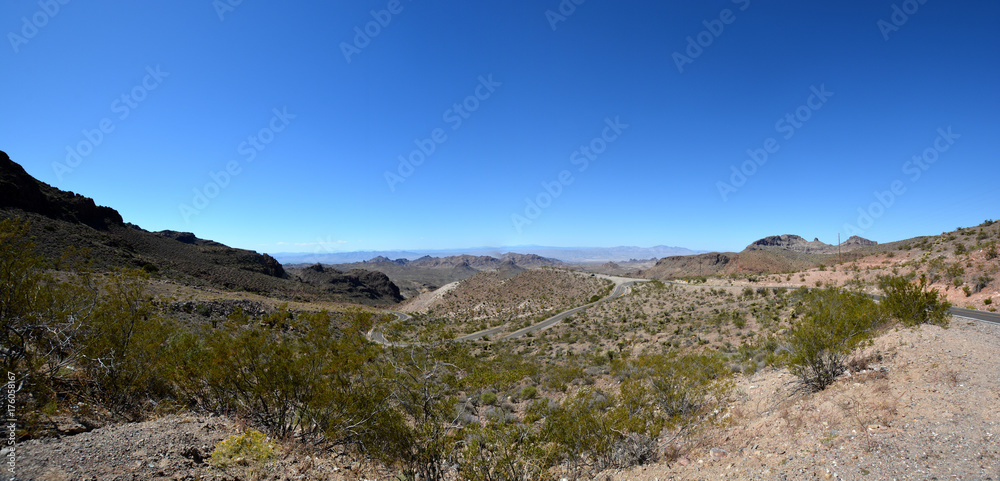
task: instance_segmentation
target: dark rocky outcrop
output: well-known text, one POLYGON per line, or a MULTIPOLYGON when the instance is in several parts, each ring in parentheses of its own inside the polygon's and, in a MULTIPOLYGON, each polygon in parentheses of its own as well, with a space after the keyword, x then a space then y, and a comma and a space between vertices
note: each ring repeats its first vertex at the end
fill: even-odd
POLYGON ((12 161, 6 152, 0 151, 0 208, 13 208, 42 215, 50 218, 73 222, 78 222, 100 230, 107 230, 110 225, 123 225, 123 219, 115 209, 96 205, 93 199, 69 192, 59 190, 30 176, 20 165, 12 161))

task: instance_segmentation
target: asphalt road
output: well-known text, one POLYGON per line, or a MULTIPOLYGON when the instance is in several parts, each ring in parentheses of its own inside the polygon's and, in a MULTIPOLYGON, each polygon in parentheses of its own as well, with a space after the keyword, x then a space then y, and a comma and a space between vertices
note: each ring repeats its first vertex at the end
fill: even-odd
POLYGON ((597 304, 619 297, 624 294, 628 286, 645 281, 633 280, 616 285, 616 286, 610 295, 597 301, 575 308, 560 313, 533 325, 514 332, 502 337, 503 340, 520 338, 529 333, 535 332, 549 327, 559 322, 568 317, 597 304))
POLYGON ((1000 324, 1000 313, 973 310, 962 308, 953 307, 948 310, 954 316, 969 319, 985 322, 988 322, 1000 324))

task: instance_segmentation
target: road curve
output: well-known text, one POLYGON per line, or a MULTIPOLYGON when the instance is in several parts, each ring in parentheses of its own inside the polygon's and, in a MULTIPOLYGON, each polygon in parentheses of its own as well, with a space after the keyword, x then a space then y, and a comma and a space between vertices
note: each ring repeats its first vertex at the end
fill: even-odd
MULTIPOLYGON (((628 287, 637 283, 648 282, 648 279, 639 279, 598 275, 600 277, 608 279, 615 283, 615 287, 609 295, 596 301, 559 313, 535 324, 501 337, 503 340, 520 338, 529 333, 538 331, 552 326, 564 319, 581 311, 600 303, 622 296, 626 291, 628 287)), ((505 326, 500 326, 455 338, 452 341, 467 341, 490 337, 502 332, 505 326)), ((380 331, 373 329, 368 334, 368 339, 379 344, 400 347, 410 345, 407 343, 396 343, 388 341, 380 331)), ((411 316, 400 312, 392 311, 383 311, 387 313, 396 315, 400 321, 407 321, 411 316)))
POLYGON ((533 325, 514 332, 502 337, 503 340, 520 338, 529 333, 535 332, 552 326, 566 318, 595 305, 622 296, 626 291, 628 287, 639 282, 645 282, 642 280, 631 280, 617 284, 610 295, 597 301, 562 312, 533 325))

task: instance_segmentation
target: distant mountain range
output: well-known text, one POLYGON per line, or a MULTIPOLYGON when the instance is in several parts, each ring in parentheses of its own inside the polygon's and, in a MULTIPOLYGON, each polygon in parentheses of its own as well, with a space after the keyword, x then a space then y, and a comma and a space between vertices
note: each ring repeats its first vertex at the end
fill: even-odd
POLYGON ((480 247, 461 249, 371 251, 300 253, 273 253, 273 257, 284 264, 297 264, 310 263, 337 264, 361 262, 380 257, 391 259, 400 259, 415 260, 425 256, 446 257, 465 255, 501 258, 507 253, 533 254, 539 256, 558 260, 568 263, 599 263, 625 261, 637 259, 651 259, 672 256, 682 256, 702 253, 707 251, 698 251, 685 248, 660 245, 651 247, 620 246, 616 247, 562 247, 527 245, 520 246, 480 247))

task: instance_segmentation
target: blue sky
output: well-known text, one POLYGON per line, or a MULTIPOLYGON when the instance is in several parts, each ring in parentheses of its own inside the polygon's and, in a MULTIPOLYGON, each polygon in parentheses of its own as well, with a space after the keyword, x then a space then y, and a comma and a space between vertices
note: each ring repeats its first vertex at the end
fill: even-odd
POLYGON ((581 1, 449 1, 255 2, 222 0, 132 2, 45 0, 7 3, 0 14, 2 107, 0 147, 38 179, 118 209, 126 220, 150 230, 172 229, 263 252, 415 249, 537 244, 561 246, 670 245, 709 250, 738 250, 756 238, 789 232, 831 243, 852 233, 883 242, 973 225, 997 216, 1000 199, 996 178, 1000 137, 1000 4, 991 1, 891 0, 824 2, 738 0, 649 2, 581 1))

